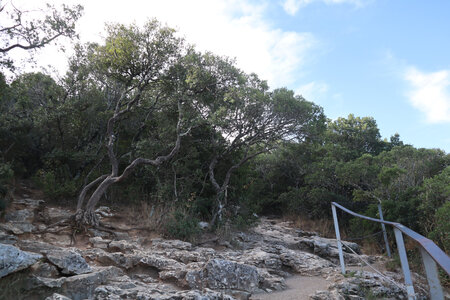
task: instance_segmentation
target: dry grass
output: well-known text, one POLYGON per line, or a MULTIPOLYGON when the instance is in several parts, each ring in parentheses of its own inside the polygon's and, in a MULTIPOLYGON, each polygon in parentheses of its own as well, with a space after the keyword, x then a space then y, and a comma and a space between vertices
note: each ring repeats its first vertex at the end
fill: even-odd
POLYGON ((128 215, 128 219, 133 226, 144 228, 151 230, 159 231, 165 220, 176 209, 171 205, 150 203, 146 201, 142 201, 138 203, 133 205, 132 205, 122 212, 128 215))
POLYGON ((297 216, 289 216, 285 217, 285 219, 294 223, 295 227, 300 228, 301 230, 317 232, 320 236, 326 237, 333 238, 335 234, 333 222, 331 220, 325 219, 317 220, 313 220, 305 216, 301 216, 295 215, 297 216))

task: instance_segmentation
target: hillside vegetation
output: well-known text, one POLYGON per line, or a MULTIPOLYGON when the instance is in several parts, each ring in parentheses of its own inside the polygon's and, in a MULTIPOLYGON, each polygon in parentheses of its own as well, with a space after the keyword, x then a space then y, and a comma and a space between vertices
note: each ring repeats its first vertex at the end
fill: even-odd
MULTIPOLYGON (((47 198, 57 201, 71 199, 77 208, 77 221, 83 225, 98 225, 94 211, 99 202, 121 205, 126 209, 134 205, 148 206, 150 217, 159 218, 158 225, 170 235, 187 239, 196 233, 198 221, 208 221, 216 229, 228 222, 237 226, 247 226, 257 214, 293 215, 311 219, 329 219, 331 214, 330 203, 334 201, 356 211, 376 218, 378 202, 382 203, 386 219, 399 222, 431 238, 448 253, 450 249, 449 231, 450 209, 450 155, 439 149, 418 149, 403 143, 397 133, 388 140, 381 138, 376 121, 370 117, 349 116, 332 121, 325 116, 321 107, 285 88, 273 90, 255 74, 248 74, 237 68, 232 60, 209 53, 201 53, 178 36, 174 30, 152 20, 142 27, 113 24, 108 26, 107 35, 102 43, 77 44, 66 75, 58 79, 44 73, 25 73, 8 80, 0 72, 0 210, 5 209, 16 179, 29 178, 44 191, 47 198)), ((345 218, 343 225, 354 235, 368 234, 380 230, 375 225, 345 218)), ((0 54, 6 55, 8 51, 6 46, 0 54)))

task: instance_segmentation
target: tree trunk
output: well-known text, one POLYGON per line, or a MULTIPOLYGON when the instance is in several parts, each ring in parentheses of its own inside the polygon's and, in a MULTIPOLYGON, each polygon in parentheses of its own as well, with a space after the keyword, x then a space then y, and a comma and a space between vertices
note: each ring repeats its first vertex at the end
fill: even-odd
POLYGON ((95 213, 95 208, 101 197, 105 192, 116 180, 110 176, 107 176, 98 186, 89 199, 88 203, 86 205, 85 209, 82 209, 81 206, 77 209, 76 217, 75 218, 78 225, 86 225, 96 227, 99 225, 99 221, 98 217, 95 213))

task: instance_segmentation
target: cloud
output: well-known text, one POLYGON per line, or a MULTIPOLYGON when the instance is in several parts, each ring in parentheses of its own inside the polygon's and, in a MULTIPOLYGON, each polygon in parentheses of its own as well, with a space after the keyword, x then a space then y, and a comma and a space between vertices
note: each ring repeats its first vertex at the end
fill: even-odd
POLYGON ((313 81, 311 82, 303 85, 296 89, 296 94, 301 95, 307 100, 316 102, 325 96, 329 89, 328 85, 324 83, 313 81))
MULTIPOLYGON (((190 1, 176 0, 128 0, 124 6, 123 0, 99 0, 95 1, 83 0, 64 0, 67 4, 81 3, 85 8, 85 13, 78 25, 82 42, 93 41, 100 42, 105 22, 118 22, 127 24, 133 22, 140 24, 153 17, 168 25, 177 29, 181 35, 185 36, 188 43, 193 43, 200 51, 210 51, 216 54, 236 58, 237 66, 248 72, 254 72, 269 83, 272 88, 292 85, 299 76, 298 71, 303 68, 308 58, 313 55, 311 50, 317 48, 318 42, 312 33, 288 31, 275 27, 267 16, 270 12, 266 1, 241 0, 194 0, 190 1)), ((66 61, 54 63, 58 54, 46 47, 41 64, 55 64, 62 67, 66 61)), ((47 0, 47 2, 62 3, 62 0, 47 0)), ((27 2, 24 0, 16 0, 16 2, 27 2)))
POLYGON ((350 4, 356 7, 360 7, 366 4, 368 0, 312 0, 285 0, 282 4, 282 6, 286 13, 290 15, 294 16, 300 8, 304 7, 314 2, 322 2, 328 5, 337 4, 350 4))
POLYGON ((410 90, 407 94, 410 103, 425 114, 426 121, 430 123, 445 123, 450 122, 450 70, 445 70, 429 73, 423 72, 414 67, 409 67, 404 74, 404 78, 410 85, 410 90))

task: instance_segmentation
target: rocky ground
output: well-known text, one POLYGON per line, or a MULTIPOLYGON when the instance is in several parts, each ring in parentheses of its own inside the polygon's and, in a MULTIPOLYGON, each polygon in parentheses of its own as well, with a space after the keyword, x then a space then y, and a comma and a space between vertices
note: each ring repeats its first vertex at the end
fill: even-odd
MULTIPOLYGON (((345 277, 340 274, 338 266, 338 254, 335 240, 321 237, 314 233, 294 228, 290 223, 262 218, 257 226, 245 232, 234 233, 229 241, 214 241, 197 245, 177 240, 169 240, 153 237, 128 230, 90 230, 87 234, 79 235, 74 246, 70 231, 60 231, 57 226, 45 233, 47 226, 70 216, 72 212, 64 208, 47 206, 43 200, 25 198, 15 200, 0 222, 0 299, 95 299, 99 300, 116 299, 316 299, 407 299, 405 289, 398 275, 388 272, 390 281, 373 272, 358 270, 345 277)), ((102 207, 98 212, 105 224, 114 220, 114 213, 102 207)), ((346 264, 357 266, 360 262, 355 254, 346 251, 345 256, 346 264)), ((384 257, 362 256, 373 263, 382 262, 384 257)), ((420 294, 419 298, 426 299, 425 287, 419 285, 416 289, 420 294)), ((354 243, 348 243, 356 253, 361 253, 359 246, 354 243)))

